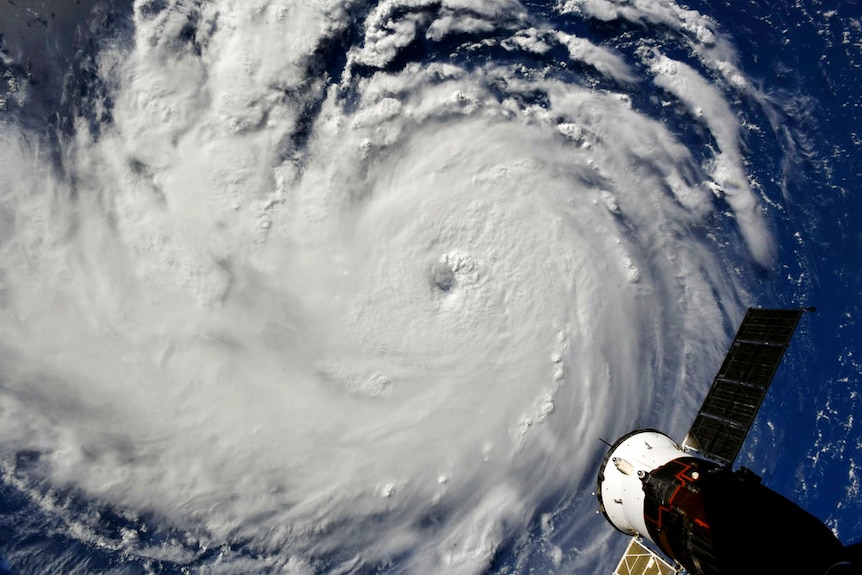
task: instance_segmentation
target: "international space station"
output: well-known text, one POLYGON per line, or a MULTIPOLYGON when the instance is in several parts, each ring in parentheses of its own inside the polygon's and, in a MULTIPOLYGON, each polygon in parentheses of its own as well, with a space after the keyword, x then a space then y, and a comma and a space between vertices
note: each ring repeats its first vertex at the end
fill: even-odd
POLYGON ((802 315, 813 308, 789 309, 749 309, 742 321, 710 389, 681 445, 655 429, 637 429, 618 439, 606 454, 599 469, 596 494, 600 510, 613 527, 632 538, 613 575, 669 575, 677 572, 692 575, 862 575, 862 541, 846 547, 823 522, 793 502, 763 485, 759 476, 744 467, 734 469, 734 463, 802 315))

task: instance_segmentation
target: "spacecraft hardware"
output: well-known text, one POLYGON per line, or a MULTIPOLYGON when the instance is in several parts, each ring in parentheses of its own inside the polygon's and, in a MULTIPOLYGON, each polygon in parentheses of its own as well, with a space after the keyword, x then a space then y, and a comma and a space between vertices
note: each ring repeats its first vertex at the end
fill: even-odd
POLYGON ((802 315, 814 308, 788 309, 750 309, 746 314, 685 439, 680 444, 656 429, 637 429, 618 439, 609 449, 600 466, 596 494, 601 512, 613 527, 633 538, 613 575, 668 575, 675 572, 693 575, 761 575, 765 573, 801 575, 862 575, 862 542, 845 547, 827 525, 795 503, 765 486, 755 472, 733 465, 802 315))

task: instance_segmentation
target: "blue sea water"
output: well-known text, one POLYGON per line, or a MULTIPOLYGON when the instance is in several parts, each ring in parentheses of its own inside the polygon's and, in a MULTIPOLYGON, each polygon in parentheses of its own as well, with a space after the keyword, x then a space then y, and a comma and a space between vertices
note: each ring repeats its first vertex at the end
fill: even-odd
POLYGON ((860 235, 852 223, 861 206, 857 187, 862 173, 858 165, 859 143, 857 125, 862 101, 855 85, 860 66, 860 53, 851 38, 855 19, 853 2, 809 3, 758 10, 758 6, 724 6, 716 15, 741 24, 741 33, 734 33, 748 69, 779 97, 793 98, 785 128, 799 144, 787 182, 786 218, 779 219, 784 239, 783 274, 772 278, 779 301, 810 301, 819 311, 808 319, 779 375, 778 385, 764 403, 757 425, 749 437, 750 450, 743 463, 761 474, 767 484, 824 520, 846 543, 860 540, 862 525, 856 457, 860 444, 854 418, 859 409, 859 363, 858 294, 860 290, 860 235))
MULTIPOLYGON (((686 242, 702 242, 742 287, 725 285, 710 276, 705 301, 725 313, 714 317, 725 336, 732 334, 734 311, 743 306, 816 306, 819 312, 805 316, 738 461, 763 477, 765 483, 824 520, 846 544, 862 539, 862 500, 859 490, 862 436, 856 420, 862 415, 859 319, 862 290, 862 236, 854 220, 862 211, 862 131, 862 22, 856 2, 686 2, 609 2, 624 11, 611 18, 587 1, 573 12, 545 2, 501 3, 495 17, 486 3, 454 3, 453 19, 466 23, 460 31, 414 38, 379 65, 370 58, 353 66, 336 97, 313 86, 316 78, 334 84, 347 73, 350 49, 369 41, 370 15, 386 4, 332 3, 336 32, 312 49, 305 80, 282 87, 294 127, 278 145, 280 158, 314 158, 317 134, 334 97, 349 120, 375 122, 359 115, 365 98, 382 72, 427 82, 421 74, 431 63, 452 66, 435 72, 443 78, 457 70, 482 73, 482 90, 525 117, 560 107, 543 79, 627 98, 633 110, 665 127, 699 164, 709 164, 720 146, 721 128, 697 122, 671 90, 649 83, 643 50, 654 50, 691 67, 717 87, 742 128, 742 163, 776 242, 774 262, 766 266, 747 253, 734 209, 720 193, 713 212, 671 230, 686 242), (742 74, 756 89, 737 91, 695 51, 697 31, 653 16, 669 5, 706 17, 729 44, 742 74), (638 82, 627 83, 587 58, 570 62, 565 45, 550 38, 548 30, 563 32, 613 52, 633 66, 638 82), (528 49, 533 42, 549 48, 528 49)), ((254 534, 275 529, 264 512, 222 535, 204 520, 187 522, 141 497, 121 498, 79 478, 90 461, 105 464, 98 454, 76 461, 80 469, 60 479, 46 471, 48 455, 62 450, 60 445, 26 448, 27 440, 2 442, 0 480, 0 573, 409 573, 430 551, 418 545, 396 547, 382 560, 356 550, 364 535, 330 525, 323 507, 319 547, 313 534, 283 553, 254 534)), ((131 50, 134 31, 130 6, 87 2, 71 13, 64 4, 12 2, 0 9, 5 90, 0 120, 4 136, 24 128, 47 164, 78 179, 67 142, 86 131, 96 141, 115 126, 116 95, 97 57, 108 43, 131 50)), ((595 445, 571 478, 545 479, 540 473, 573 472, 564 466, 541 467, 535 476, 513 463, 511 475, 543 487, 524 508, 503 495, 493 506, 513 511, 486 531, 462 537, 457 506, 476 506, 477 492, 490 492, 503 472, 476 472, 476 485, 443 506, 428 505, 411 525, 418 532, 485 556, 473 563, 439 563, 439 572, 532 573, 607 573, 625 544, 594 511, 591 489, 602 447, 595 445)), ((649 404, 618 412, 608 408, 588 415, 604 422, 595 428, 606 434, 644 424, 684 433, 689 421, 680 404, 691 407, 705 390, 712 366, 686 368, 704 380, 689 389, 672 385, 670 395, 648 395, 649 404)), ((140 2, 136 13, 188 12, 189 25, 174 32, 178 52, 207 53, 207 22, 193 20, 200 3, 140 2)), ((426 27, 443 10, 441 2, 404 2, 389 7, 390 22, 413 22, 426 27)), ((620 225, 620 238, 643 250, 632 258, 646 277, 655 272, 652 251, 665 246, 649 243, 634 219, 620 225)), ((381 512, 356 510, 356 530, 394 540, 401 522, 381 512)), ((19 375, 4 367, 0 392, 21 398, 35 416, 51 420, 54 403, 36 393, 29 397, 5 380, 19 375)), ((429 124, 455 125, 475 112, 434 112, 421 119, 422 105, 413 108, 420 129, 404 123, 398 130, 420 134, 429 124)), ((5 406, 6 428, 31 414, 17 403, 5 406)), ((680 351, 669 350, 665 375, 685 364, 680 351)), ((141 155, 139 172, 158 171, 159 160, 141 155)), ((6 199, 0 222, 13 218, 20 205, 6 199)), ((457 276, 471 260, 461 258, 450 270, 466 285, 472 275, 457 276)), ((661 314, 623 328, 675 321, 661 314)), ((385 162, 392 152, 372 139, 370 147, 385 162)), ((200 403, 225 401, 214 388, 200 403)), ((7 312, 3 337, 18 329, 7 312)), ((645 152, 644 177, 658 169, 645 152)), ((546 453, 579 453, 579 448, 557 446, 546 453)), ((209 504, 219 518, 219 501, 189 509, 197 514, 209 504)), ((270 121, 252 118, 238 133, 270 121)), ((124 448, 119 437, 117 452, 135 454, 139 446, 124 448)), ((598 137, 592 149, 615 151, 598 137)), ((542 460, 542 447, 534 446, 531 462, 542 460)), ((692 341, 697 355, 697 338, 684 336, 666 342, 692 341)), ((589 112, 571 114, 587 127, 589 112)), ((475 407, 497 403, 482 394, 475 407)), ((392 84, 393 98, 408 90, 392 84)), ((589 303, 602 306, 598 289, 589 303)), ((694 356, 716 359, 715 350, 694 356)), ((13 356, 4 344, 2 359, 13 356)), ((391 129, 381 122, 376 133, 391 129)), ((610 257, 603 247, 597 257, 610 257)))

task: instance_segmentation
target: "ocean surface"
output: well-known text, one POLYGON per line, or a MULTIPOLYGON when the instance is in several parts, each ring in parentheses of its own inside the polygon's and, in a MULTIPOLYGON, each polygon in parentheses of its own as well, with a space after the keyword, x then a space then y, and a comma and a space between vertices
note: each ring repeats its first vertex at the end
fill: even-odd
POLYGON ((845 544, 862 540, 859 319, 862 290, 862 162, 862 21, 856 1, 769 3, 756 1, 582 0, 547 2, 497 0, 49 2, 6 0, 0 8, 0 573, 16 574, 401 574, 611 573, 627 541, 603 520, 592 492, 605 443, 636 427, 654 427, 682 440, 747 307, 818 307, 804 317, 737 462, 827 523, 845 544))

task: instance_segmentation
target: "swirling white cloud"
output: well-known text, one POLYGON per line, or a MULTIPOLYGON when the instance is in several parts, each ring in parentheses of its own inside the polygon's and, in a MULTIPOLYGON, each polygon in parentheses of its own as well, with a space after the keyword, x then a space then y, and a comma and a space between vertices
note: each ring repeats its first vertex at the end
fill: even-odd
MULTIPOLYGON (((136 3, 133 41, 104 45, 97 61, 110 98, 90 102, 112 116, 95 131, 84 120, 62 145, 60 167, 54 167, 33 136, 6 124, 0 145, 3 179, 2 291, 0 425, 6 474, 62 516, 56 488, 135 517, 157 517, 184 535, 153 546, 132 528, 117 540, 99 534, 94 516, 66 516, 83 539, 133 556, 192 563, 209 548, 243 542, 244 553, 223 552, 218 563, 227 571, 277 568, 298 572, 349 572, 383 564, 404 572, 482 573, 505 543, 531 529, 549 504, 589 510, 600 438, 655 419, 680 432, 700 390, 689 381, 706 381, 747 298, 744 267, 771 264, 772 238, 746 170, 730 90, 756 99, 710 20, 669 2, 570 2, 556 8, 563 18, 621 20, 668 29, 696 50, 687 63, 646 44, 630 55, 545 24, 517 2, 382 2, 365 15, 351 3, 214 2, 202 5, 136 3), (698 148, 632 102, 641 89, 679 108, 705 134, 698 148), (39 465, 17 470, 11 454, 40 452, 39 465), (739 237, 741 250, 715 240, 715 228, 739 237), (343 42, 359 22, 356 45, 343 42), (437 50, 434 57, 413 56, 411 50, 437 50)), ((579 551, 551 546, 547 556, 579 573, 601 563, 592 516, 568 524, 579 551)))

